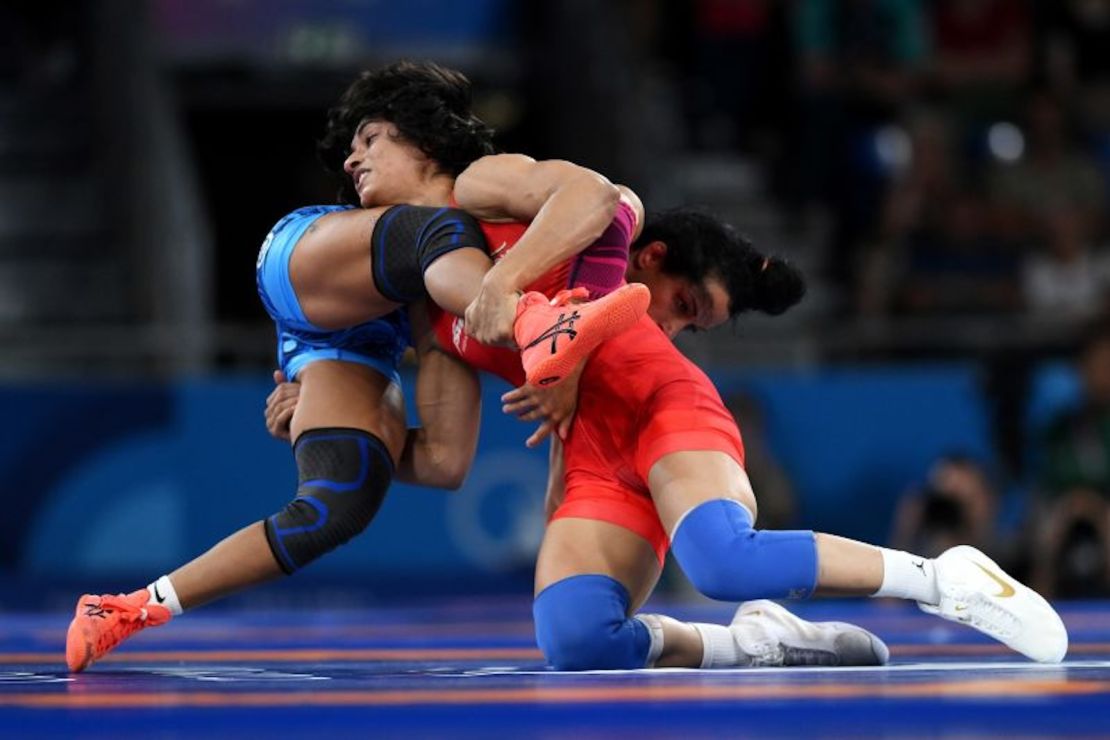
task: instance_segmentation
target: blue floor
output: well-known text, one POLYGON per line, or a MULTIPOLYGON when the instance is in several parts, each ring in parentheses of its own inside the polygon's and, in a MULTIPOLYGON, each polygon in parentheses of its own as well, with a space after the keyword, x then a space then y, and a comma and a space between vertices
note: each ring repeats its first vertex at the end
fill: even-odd
MULTIPOLYGON (((0 735, 7 737, 430 737, 548 737, 552 738, 797 736, 802 737, 1110 737, 1110 602, 1063 604, 1061 610, 1071 635, 1072 650, 1062 666, 1039 666, 966 628, 930 617, 904 605, 863 601, 792 604, 806 618, 852 620, 880 634, 892 648, 892 665, 876 669, 667 670, 578 674, 546 671, 532 638, 528 598, 485 597, 369 609, 329 610, 201 610, 144 632, 83 674, 68 676, 62 657, 67 614, 0 614, 0 735)), ((652 609, 702 621, 728 622, 732 611, 720 605, 675 608, 653 603, 652 609)))

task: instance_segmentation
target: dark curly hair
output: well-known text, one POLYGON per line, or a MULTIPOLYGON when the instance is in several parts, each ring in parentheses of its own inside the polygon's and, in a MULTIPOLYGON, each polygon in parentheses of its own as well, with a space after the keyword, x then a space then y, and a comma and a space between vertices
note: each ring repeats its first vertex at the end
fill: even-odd
POLYGON ((662 265, 663 273, 687 278, 698 285, 708 277, 715 277, 723 283, 730 297, 729 314, 734 317, 748 310, 755 310, 774 315, 780 314, 799 302, 805 294, 806 286, 801 272, 786 260, 758 252, 749 241, 719 219, 694 209, 680 208, 651 215, 647 218, 642 233, 631 247, 634 252, 655 241, 661 241, 668 246, 662 265))
POLYGON ((340 201, 357 205, 358 200, 352 184, 343 171, 343 164, 350 152, 350 143, 360 124, 369 119, 383 120, 393 124, 401 136, 438 164, 443 172, 456 176, 476 159, 494 152, 492 141, 493 131, 471 112, 471 83, 462 73, 431 62, 401 61, 379 69, 363 71, 342 95, 337 105, 329 110, 325 133, 318 145, 318 153, 326 169, 339 179, 341 184, 340 201))

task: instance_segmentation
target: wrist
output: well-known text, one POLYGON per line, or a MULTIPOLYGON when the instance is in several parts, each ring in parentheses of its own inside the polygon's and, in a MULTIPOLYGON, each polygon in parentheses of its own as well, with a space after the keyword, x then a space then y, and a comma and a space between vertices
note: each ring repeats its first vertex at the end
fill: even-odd
POLYGON ((520 274, 508 268, 502 268, 503 262, 496 265, 482 278, 482 289, 489 292, 508 294, 522 291, 522 287, 519 283, 520 274))

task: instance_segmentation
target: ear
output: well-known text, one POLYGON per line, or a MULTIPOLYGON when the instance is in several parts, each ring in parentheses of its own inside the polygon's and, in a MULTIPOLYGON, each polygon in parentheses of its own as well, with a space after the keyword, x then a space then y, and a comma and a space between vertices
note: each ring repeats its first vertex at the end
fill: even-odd
POLYGON ((668 248, 665 242, 657 240, 648 243, 636 252, 636 265, 641 269, 653 269, 658 270, 662 265, 667 253, 668 248))

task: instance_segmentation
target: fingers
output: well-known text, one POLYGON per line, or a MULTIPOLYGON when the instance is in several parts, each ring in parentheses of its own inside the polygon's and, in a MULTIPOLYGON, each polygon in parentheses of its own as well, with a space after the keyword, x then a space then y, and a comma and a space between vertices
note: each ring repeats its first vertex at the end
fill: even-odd
POLYGON ((523 398, 523 399, 508 403, 503 403, 502 409, 504 414, 519 414, 523 412, 537 407, 535 401, 530 398, 523 398))
POLYGON ((268 405, 265 412, 266 426, 269 433, 276 438, 288 441, 290 437, 290 423, 296 407, 295 399, 286 399, 275 404, 268 405))
POLYGON ((535 432, 526 440, 526 447, 533 448, 540 444, 544 440, 549 437, 555 427, 555 423, 551 420, 547 420, 537 428, 535 432))
POLYGON ((558 424, 557 434, 560 439, 565 440, 567 435, 569 432, 574 417, 573 413, 569 415, 558 424))
POLYGON ((280 412, 277 417, 268 421, 267 428, 271 435, 278 439, 286 441, 290 441, 290 424, 293 414, 293 409, 291 408, 280 412))
POLYGON ((279 369, 274 371, 272 376, 276 386, 267 397, 264 415, 267 430, 273 436, 279 439, 290 441, 290 423, 295 410, 299 396, 300 384, 288 382, 283 372, 279 369))

